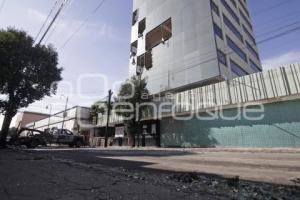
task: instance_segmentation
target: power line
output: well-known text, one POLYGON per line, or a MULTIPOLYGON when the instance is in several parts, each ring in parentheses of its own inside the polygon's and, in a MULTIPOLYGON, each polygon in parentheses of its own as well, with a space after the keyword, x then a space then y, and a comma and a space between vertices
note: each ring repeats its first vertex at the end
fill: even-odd
POLYGON ((256 16, 257 16, 263 13, 269 12, 269 11, 277 8, 289 3, 292 3, 290 2, 294 0, 285 0, 287 1, 280 2, 270 7, 263 9, 260 10, 254 13, 252 13, 256 16))
POLYGON ((37 39, 40 35, 42 31, 46 25, 50 17, 58 4, 58 0, 56 0, 55 4, 54 5, 51 9, 49 13, 41 27, 34 40, 36 41, 37 39))
POLYGON ((85 19, 80 25, 70 36, 61 47, 62 50, 73 38, 84 26, 88 21, 92 15, 96 13, 103 5, 105 1, 106 0, 101 0, 99 4, 97 6, 90 14, 90 15, 85 18, 85 19))
POLYGON ((300 21, 296 21, 292 23, 287 25, 281 26, 279 27, 266 32, 256 35, 256 38, 258 38, 262 36, 263 35, 269 34, 272 33, 279 31, 281 31, 285 28, 287 28, 293 26, 298 25, 300 21))
POLYGON ((46 30, 38 43, 39 46, 47 34, 54 23, 64 7, 68 0, 64 0, 61 5, 59 9, 50 23, 47 29, 46 30))
POLYGON ((47 43, 49 39, 50 39, 56 30, 58 26, 60 20, 61 21, 63 19, 69 10, 71 3, 72 5, 73 0, 69 0, 67 4, 66 2, 66 5, 64 11, 60 17, 58 18, 53 27, 50 33, 47 38, 46 37, 45 43, 47 43))

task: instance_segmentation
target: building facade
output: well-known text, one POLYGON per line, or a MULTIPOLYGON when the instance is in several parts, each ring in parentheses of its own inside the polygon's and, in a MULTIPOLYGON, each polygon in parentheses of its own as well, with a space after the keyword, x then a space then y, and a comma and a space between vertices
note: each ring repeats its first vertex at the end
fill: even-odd
POLYGON ((26 125, 35 121, 38 121, 50 117, 48 116, 50 115, 41 113, 33 112, 23 111, 25 112, 19 112, 16 117, 15 126, 17 128, 24 128, 26 125))
POLYGON ((147 78, 149 91, 153 94, 169 91, 181 91, 246 75, 262 71, 261 64, 257 48, 246 0, 146 0, 133 0, 133 14, 132 23, 131 46, 129 70, 131 75, 142 73, 142 77, 147 78))
POLYGON ((94 127, 91 123, 90 116, 90 108, 88 108, 76 106, 68 109, 64 111, 59 112, 40 120, 32 121, 33 122, 27 124, 26 127, 29 128, 36 129, 42 131, 48 130, 52 128, 65 129, 69 130, 76 134, 80 134, 84 135, 89 136, 90 130, 94 127))

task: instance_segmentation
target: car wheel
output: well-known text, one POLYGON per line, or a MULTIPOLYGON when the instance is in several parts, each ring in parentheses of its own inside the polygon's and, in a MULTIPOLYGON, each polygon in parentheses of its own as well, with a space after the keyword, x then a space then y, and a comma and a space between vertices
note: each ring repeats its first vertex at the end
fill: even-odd
POLYGON ((82 146, 82 142, 79 140, 78 139, 75 143, 75 145, 78 149, 79 148, 82 146))

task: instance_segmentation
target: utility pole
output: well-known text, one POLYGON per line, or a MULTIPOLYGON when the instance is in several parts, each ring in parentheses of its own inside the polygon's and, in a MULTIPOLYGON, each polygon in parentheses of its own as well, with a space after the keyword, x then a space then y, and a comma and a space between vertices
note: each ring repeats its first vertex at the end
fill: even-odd
POLYGON ((37 44, 40 45, 49 31, 50 29, 53 25, 57 18, 61 12, 67 1, 68 0, 64 0, 61 5, 59 9, 50 23, 46 30, 37 44))
POLYGON ((50 127, 50 123, 52 112, 52 106, 50 103, 47 107, 46 105, 46 109, 49 109, 50 110, 49 114, 48 123, 48 130, 50 127))
POLYGON ((63 119, 62 124, 61 131, 63 131, 64 127, 65 118, 67 114, 66 114, 68 102, 68 97, 66 98, 65 109, 63 113, 63 119))
POLYGON ((111 109, 111 100, 113 93, 110 89, 109 91, 108 94, 108 98, 107 113, 107 121, 106 125, 105 138, 105 147, 109 146, 108 145, 108 137, 109 121, 111 109))

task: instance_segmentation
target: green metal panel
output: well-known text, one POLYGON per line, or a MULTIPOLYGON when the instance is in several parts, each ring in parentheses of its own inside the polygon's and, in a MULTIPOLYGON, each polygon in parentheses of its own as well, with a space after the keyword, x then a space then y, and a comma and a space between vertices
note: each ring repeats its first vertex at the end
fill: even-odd
MULTIPOLYGON (((166 118, 161 121, 161 145, 164 147, 241 147, 300 147, 300 100, 295 100, 293 101, 289 101, 267 104, 264 105, 265 110, 263 119, 258 121, 249 121, 243 118, 229 121, 227 120, 218 119, 211 121, 200 120, 195 118, 191 120, 183 121, 174 120, 171 118, 166 118)), ((223 110, 225 116, 233 116, 239 109, 229 109, 227 110, 223 110)))

